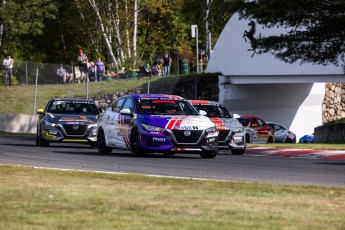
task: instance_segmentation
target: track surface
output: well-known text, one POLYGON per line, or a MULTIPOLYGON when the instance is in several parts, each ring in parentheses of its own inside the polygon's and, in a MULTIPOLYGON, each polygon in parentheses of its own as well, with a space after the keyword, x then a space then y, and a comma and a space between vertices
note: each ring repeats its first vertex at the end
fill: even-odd
POLYGON ((215 159, 201 159, 199 155, 192 155, 182 154, 166 157, 160 154, 156 154, 138 158, 131 156, 128 151, 114 150, 111 155, 98 154, 96 149, 82 144, 53 144, 46 148, 35 146, 35 139, 31 136, 0 136, 0 164, 13 164, 40 167, 80 170, 87 170, 120 173, 136 173, 148 175, 222 180, 254 182, 266 182, 280 184, 292 184, 315 185, 345 187, 345 151, 322 151, 249 148, 244 156, 231 155, 225 151, 220 151, 215 159))

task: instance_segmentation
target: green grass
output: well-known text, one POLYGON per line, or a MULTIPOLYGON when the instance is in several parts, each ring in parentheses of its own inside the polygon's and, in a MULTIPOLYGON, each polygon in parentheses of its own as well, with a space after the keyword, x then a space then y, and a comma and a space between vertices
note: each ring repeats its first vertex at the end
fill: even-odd
MULTIPOLYGON (((35 97, 35 86, 33 85, 15 86, 10 87, 0 86, 0 114, 33 114, 35 97)), ((50 98, 57 97, 86 97, 86 84, 69 84, 61 85, 63 84, 38 85, 37 89, 36 100, 37 104, 36 109, 45 107, 50 98)), ((89 84, 88 93, 89 97, 99 94, 105 94, 118 92, 133 89, 139 86, 147 85, 148 81, 147 77, 138 79, 117 80, 98 82, 93 82, 89 84)), ((156 77, 151 80, 152 83, 160 79, 156 77)))
POLYGON ((187 179, 171 179, 142 176, 133 174, 119 175, 85 172, 47 170, 28 167, 11 166, 1 165, 0 170, 0 229, 134 229, 345 229, 345 188, 331 188, 312 186, 277 185, 262 183, 250 183, 207 181, 187 179))

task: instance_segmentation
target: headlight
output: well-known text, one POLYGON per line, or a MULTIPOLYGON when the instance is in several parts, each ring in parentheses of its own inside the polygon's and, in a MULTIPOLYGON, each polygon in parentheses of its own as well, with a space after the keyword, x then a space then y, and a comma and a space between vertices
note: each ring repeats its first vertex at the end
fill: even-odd
POLYGON ((154 126, 145 124, 143 123, 141 123, 142 126, 145 130, 150 131, 159 132, 163 132, 166 130, 163 128, 154 126))
POLYGON ((44 121, 45 126, 50 127, 54 127, 57 125, 54 123, 49 122, 45 120, 44 121))
POLYGON ((212 127, 208 128, 204 131, 208 134, 211 133, 213 133, 217 132, 217 130, 215 126, 212 127))

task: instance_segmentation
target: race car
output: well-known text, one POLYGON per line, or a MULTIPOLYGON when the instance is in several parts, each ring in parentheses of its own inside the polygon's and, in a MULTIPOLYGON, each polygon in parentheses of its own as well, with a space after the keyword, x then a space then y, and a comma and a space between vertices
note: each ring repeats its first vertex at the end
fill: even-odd
POLYGON ((99 112, 98 108, 91 99, 60 98, 54 98, 49 101, 44 109, 38 109, 37 112, 39 116, 37 124, 36 143, 37 146, 48 147, 51 142, 66 142, 85 143, 89 143, 91 147, 96 147, 97 143, 96 138, 96 123, 99 112))
POLYGON ((113 148, 125 149, 129 149, 133 156, 142 156, 153 152, 162 153, 165 155, 172 155, 178 153, 197 153, 203 158, 214 158, 218 151, 218 132, 213 122, 205 116, 200 115, 196 109, 186 100, 180 96, 160 94, 133 94, 119 98, 99 116, 97 123, 97 144, 99 153, 111 153, 113 148))
POLYGON ((205 100, 190 100, 194 107, 198 110, 206 111, 207 115, 210 119, 216 126, 219 133, 218 142, 219 140, 219 149, 230 149, 233 155, 241 155, 245 153, 246 146, 245 137, 245 131, 242 124, 235 118, 232 117, 232 116, 226 108, 218 102, 205 100))
POLYGON ((241 115, 239 116, 241 117, 237 118, 241 124, 242 124, 246 131, 246 143, 273 143, 274 137, 274 131, 271 127, 267 125, 265 121, 258 117, 252 116, 241 115))

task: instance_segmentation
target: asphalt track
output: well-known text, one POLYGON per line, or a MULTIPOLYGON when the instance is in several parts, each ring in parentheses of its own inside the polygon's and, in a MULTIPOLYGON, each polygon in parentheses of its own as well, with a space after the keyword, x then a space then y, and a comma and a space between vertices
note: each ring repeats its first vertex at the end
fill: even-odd
POLYGON ((265 182, 279 184, 291 184, 314 185, 345 187, 345 151, 294 150, 266 148, 248 148, 245 155, 239 156, 233 155, 221 150, 215 159, 201 159, 199 155, 178 154, 167 158, 161 154, 153 154, 146 157, 137 158, 130 155, 128 151, 114 150, 110 155, 98 154, 96 149, 84 144, 53 144, 49 147, 36 147, 34 136, 0 136, 0 164, 10 164, 59 169, 81 170, 114 173, 135 173, 153 176, 159 176, 234 181, 257 182, 265 182))

